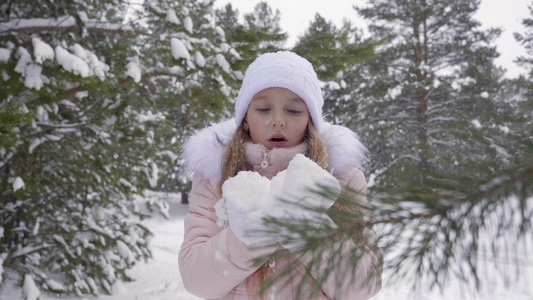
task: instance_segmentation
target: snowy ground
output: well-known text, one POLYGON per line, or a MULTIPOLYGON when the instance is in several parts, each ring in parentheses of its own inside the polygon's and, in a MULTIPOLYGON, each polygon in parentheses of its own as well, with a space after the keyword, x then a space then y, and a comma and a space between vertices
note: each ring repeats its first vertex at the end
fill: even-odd
MULTIPOLYGON (((170 202, 169 213, 170 219, 166 219, 158 214, 144 223, 155 233, 150 245, 154 258, 147 263, 140 263, 129 272, 135 281, 123 284, 117 288, 117 292, 111 296, 86 297, 82 299, 93 300, 178 300, 201 299, 190 294, 184 289, 178 269, 177 258, 183 235, 183 218, 188 209, 188 205, 182 205, 178 196, 162 194, 170 202)), ((430 300, 459 299, 480 300, 502 300, 506 299, 521 300, 533 300, 533 286, 529 283, 533 274, 533 266, 530 261, 524 268, 519 281, 512 282, 506 287, 500 282, 492 282, 477 295, 471 295, 459 281, 452 281, 442 294, 438 291, 413 294, 403 285, 388 285, 386 280, 382 291, 371 300, 403 299, 430 300)), ((15 300, 22 299, 21 289, 9 283, 0 292, 0 300, 15 300)), ((80 298, 59 297, 52 295, 41 295, 40 300, 65 299, 72 300, 80 298)))

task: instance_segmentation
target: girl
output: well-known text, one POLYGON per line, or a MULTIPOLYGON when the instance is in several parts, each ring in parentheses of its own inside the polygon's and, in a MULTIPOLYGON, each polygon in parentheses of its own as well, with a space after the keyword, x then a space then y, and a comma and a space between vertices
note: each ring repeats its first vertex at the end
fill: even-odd
POLYGON ((334 191, 348 193, 355 202, 365 205, 366 181, 361 170, 366 151, 353 132, 344 127, 325 123, 322 114, 323 100, 319 81, 311 64, 305 59, 291 52, 278 52, 261 55, 247 68, 236 102, 234 119, 213 125, 200 131, 185 143, 184 152, 186 168, 194 173, 189 211, 185 218, 185 236, 179 256, 179 266, 184 285, 188 291, 197 296, 212 299, 294 299, 297 295, 304 299, 368 299, 377 293, 381 287, 380 253, 372 244, 373 240, 369 239, 367 244, 347 244, 341 251, 360 251, 362 255, 356 267, 354 280, 340 284, 332 277, 320 283, 314 281, 327 266, 328 258, 324 257, 320 266, 306 269, 311 260, 309 255, 296 255, 293 251, 298 249, 298 242, 282 245, 278 234, 268 234, 261 217, 280 216, 316 221, 321 218, 331 221, 325 214, 315 215, 296 209, 284 209, 279 197, 295 199, 296 203, 324 209, 342 209, 341 205, 307 191, 318 184, 328 186, 334 191), (288 269, 289 281, 278 280, 266 290, 261 290, 261 283, 288 269), (252 260, 275 252, 286 253, 258 267, 252 260), (314 293, 318 284, 320 292, 314 293))

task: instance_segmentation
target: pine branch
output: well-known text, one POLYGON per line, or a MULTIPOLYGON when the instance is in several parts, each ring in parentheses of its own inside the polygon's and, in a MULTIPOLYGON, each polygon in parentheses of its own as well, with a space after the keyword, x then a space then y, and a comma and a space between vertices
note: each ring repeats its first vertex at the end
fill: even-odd
MULTIPOLYGON (((291 254, 284 252, 257 259, 258 263, 281 256, 312 257, 306 265, 309 272, 316 269, 325 256, 330 258, 329 269, 315 272, 311 277, 319 284, 331 278, 335 278, 340 286, 353 276, 355 268, 364 253, 379 253, 371 237, 364 234, 366 228, 376 227, 380 233, 377 244, 388 255, 383 266, 395 274, 398 280, 409 278, 421 278, 410 282, 414 290, 426 284, 430 287, 437 286, 442 288, 450 276, 454 276, 466 283, 473 281, 478 290, 484 280, 479 268, 483 261, 478 252, 485 248, 486 237, 496 233, 492 230, 497 229, 498 234, 490 239, 490 248, 496 258, 509 251, 497 248, 498 242, 508 236, 503 232, 513 232, 516 219, 509 216, 514 211, 507 208, 513 195, 521 195, 517 201, 518 208, 516 213, 522 216, 519 235, 515 237, 517 242, 525 238, 532 229, 529 220, 533 215, 531 200, 533 189, 526 184, 532 181, 533 167, 527 167, 504 179, 500 177, 478 187, 478 191, 463 196, 443 189, 440 193, 421 195, 417 189, 407 190, 399 196, 397 190, 390 194, 391 200, 384 201, 385 196, 380 195, 379 200, 370 197, 372 205, 361 205, 354 202, 346 209, 327 212, 336 223, 325 223, 318 228, 311 223, 290 219, 265 219, 268 231, 262 234, 274 234, 283 237, 282 245, 300 244, 302 246, 291 254), (338 246, 348 244, 356 245, 362 252, 349 254, 341 259, 338 246), (365 211, 369 211, 373 216, 372 220, 365 221, 365 211), (419 203, 419 209, 410 205, 403 206, 410 203, 419 203)), ((297 263, 286 270, 282 270, 279 275, 267 282, 264 289, 278 280, 286 280, 291 268, 297 268, 297 263)), ((507 259, 506 263, 520 270, 521 262, 507 259)), ((336 200, 348 205, 351 199, 342 197, 336 200)), ((299 208, 325 213, 315 208, 303 206, 299 208)), ((369 280, 377 274, 368 274, 369 280)), ((322 191, 321 196, 326 195, 328 191, 322 191)), ((375 266, 375 270, 380 270, 382 266, 375 266)))
POLYGON ((59 129, 63 128, 67 129, 72 128, 78 128, 86 126, 86 123, 82 123, 60 124, 54 124, 37 122, 35 124, 42 127, 54 129, 59 129))
MULTIPOLYGON (((0 28, 4 28, 0 31, 0 35, 4 35, 15 32, 22 33, 48 31, 61 32, 72 32, 77 31, 80 25, 76 23, 76 19, 72 16, 65 16, 54 19, 17 19, 2 23, 0 23, 0 28)), ((115 34, 126 31, 132 31, 131 27, 120 24, 114 24, 106 22, 102 22, 97 20, 87 20, 83 27, 90 32, 115 34)))

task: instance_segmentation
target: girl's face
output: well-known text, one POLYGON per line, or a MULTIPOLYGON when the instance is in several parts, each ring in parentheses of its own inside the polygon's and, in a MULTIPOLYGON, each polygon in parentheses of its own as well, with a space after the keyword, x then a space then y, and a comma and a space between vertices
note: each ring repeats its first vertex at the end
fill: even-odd
POLYGON ((275 147, 290 147, 298 145, 303 141, 310 118, 306 103, 297 95, 289 90, 282 88, 269 88, 260 92, 254 96, 248 108, 246 116, 244 120, 244 129, 249 130, 252 142, 263 144, 267 149, 271 149, 275 147))

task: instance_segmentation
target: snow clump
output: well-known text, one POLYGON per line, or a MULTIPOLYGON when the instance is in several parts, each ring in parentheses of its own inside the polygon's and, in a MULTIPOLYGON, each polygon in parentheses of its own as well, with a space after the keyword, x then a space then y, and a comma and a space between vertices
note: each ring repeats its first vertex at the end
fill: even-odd
POLYGON ((7 62, 9 59, 11 55, 11 49, 5 48, 0 48, 0 62, 7 62))
POLYGON ((142 75, 142 73, 139 59, 137 56, 133 57, 128 58, 129 62, 126 66, 126 70, 125 75, 130 77, 133 78, 133 79, 135 83, 139 83, 141 79, 142 75))
POLYGON ((48 59, 49 60, 53 60, 55 55, 53 48, 49 45, 41 40, 37 38, 33 38, 32 41, 34 49, 34 51, 35 61, 40 64, 41 63, 48 59))
POLYGON ((15 68, 15 72, 19 73, 25 79, 24 83, 27 88, 33 88, 39 90, 43 85, 43 81, 41 75, 41 67, 33 62, 31 56, 27 50, 23 47, 19 47, 17 51, 16 55, 19 59, 15 68))
POLYGON ((25 184, 21 177, 16 177, 13 183, 13 191, 15 192, 20 189, 25 187, 25 184))
POLYGON ((167 12, 166 16, 165 21, 178 25, 180 24, 180 22, 174 10, 172 9, 168 9, 167 12))
POLYGON ((57 46, 55 49, 57 61, 65 70, 71 72, 76 75, 79 75, 85 78, 89 76, 89 67, 87 63, 81 58, 71 53, 60 46, 57 46))
POLYGON ((188 15, 184 20, 184 26, 186 30, 190 33, 193 33, 193 24, 192 20, 188 15))
POLYGON ((171 38, 171 50, 173 57, 177 60, 181 58, 185 59, 190 60, 191 58, 189 51, 187 49, 186 45, 179 39, 175 38, 171 38))
MULTIPOLYGON (((280 172, 270 180, 256 172, 248 171, 241 171, 236 176, 226 180, 222 188, 224 197, 215 206, 215 211, 220 220, 216 222, 220 227, 227 219, 233 231, 240 240, 249 246, 264 246, 269 245, 281 236, 267 236, 263 234, 249 235, 250 230, 262 231, 262 218, 269 217, 296 220, 305 220, 311 224, 318 226, 323 222, 324 214, 314 209, 328 209, 335 201, 321 196, 315 192, 320 186, 328 188, 333 194, 340 195, 340 185, 338 180, 311 160, 302 154, 297 154, 291 161, 286 170, 280 172)), ((284 232, 285 235, 291 235, 295 247, 304 240, 288 232, 284 232)))
POLYGON ((23 299, 28 300, 36 300, 40 297, 40 292, 35 283, 32 277, 28 274, 26 274, 24 278, 22 293, 23 295, 23 299))
POLYGON ((227 73, 230 73, 230 66, 229 64, 225 58, 222 54, 217 54, 216 57, 217 64, 227 73))

